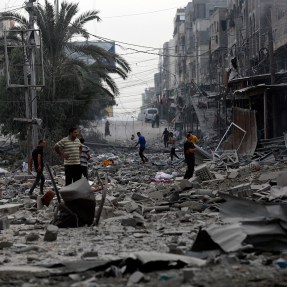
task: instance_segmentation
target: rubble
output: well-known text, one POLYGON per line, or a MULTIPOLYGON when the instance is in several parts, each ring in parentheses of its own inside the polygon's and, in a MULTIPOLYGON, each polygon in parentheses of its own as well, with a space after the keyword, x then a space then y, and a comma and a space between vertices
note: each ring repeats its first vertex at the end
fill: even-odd
POLYGON ((286 204, 287 192, 286 187, 287 169, 282 161, 260 162, 260 170, 250 171, 250 164, 254 159, 250 156, 244 156, 232 153, 225 153, 223 157, 213 160, 211 156, 196 166, 194 178, 187 180, 183 179, 186 167, 182 159, 169 165, 169 155, 147 152, 150 161, 144 164, 140 163, 136 150, 131 152, 126 148, 119 152, 99 152, 91 158, 89 182, 85 178, 64 188, 63 173, 61 167, 51 167, 53 180, 46 176, 45 197, 37 197, 43 205, 41 209, 35 204, 37 200, 29 198, 27 191, 32 183, 26 172, 4 173, 0 179, 0 188, 2 192, 0 203, 0 252, 1 256, 0 279, 1 286, 8 286, 15 282, 31 282, 35 285, 56 286, 92 286, 134 286, 143 284, 147 286, 160 286, 165 283, 171 286, 231 286, 245 286, 260 279, 257 274, 265 274, 260 277, 261 286, 270 286, 270 282, 284 283, 284 274, 279 272, 286 261, 286 204), (75 214, 69 227, 59 224, 61 205, 68 214, 75 214), (216 282, 209 279, 216 275, 216 282), (18 281, 21 273, 23 280, 18 281))

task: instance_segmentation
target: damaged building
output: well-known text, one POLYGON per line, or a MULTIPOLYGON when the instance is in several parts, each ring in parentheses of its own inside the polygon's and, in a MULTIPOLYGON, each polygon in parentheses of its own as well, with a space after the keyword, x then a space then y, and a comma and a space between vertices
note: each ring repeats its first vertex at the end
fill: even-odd
POLYGON ((283 0, 277 1, 243 1, 206 1, 190 1, 184 9, 178 9, 174 21, 174 30, 173 39, 163 45, 166 52, 173 42, 175 47, 174 53, 169 51, 163 54, 160 64, 161 83, 154 83, 162 86, 154 100, 162 110, 167 110, 161 114, 176 128, 181 128, 184 132, 192 130, 207 140, 221 137, 232 122, 246 130, 248 129, 245 140, 259 141, 274 138, 283 137, 287 129, 286 111, 286 91, 287 37, 285 28, 287 3, 283 0))

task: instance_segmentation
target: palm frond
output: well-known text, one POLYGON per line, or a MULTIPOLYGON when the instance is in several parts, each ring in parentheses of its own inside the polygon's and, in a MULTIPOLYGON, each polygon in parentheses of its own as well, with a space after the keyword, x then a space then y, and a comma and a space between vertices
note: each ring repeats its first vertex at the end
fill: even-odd
POLYGON ((0 20, 0 21, 4 20, 8 20, 12 19, 18 23, 22 24, 25 28, 26 29, 30 28, 29 27, 29 23, 28 19, 27 19, 22 15, 18 13, 12 12, 3 12, 5 13, 1 13, 0 20))
POLYGON ((93 11, 89 11, 82 14, 72 22, 72 26, 82 26, 88 22, 93 20, 97 20, 97 22, 101 21, 101 18, 98 16, 99 12, 100 11, 94 10, 93 11))

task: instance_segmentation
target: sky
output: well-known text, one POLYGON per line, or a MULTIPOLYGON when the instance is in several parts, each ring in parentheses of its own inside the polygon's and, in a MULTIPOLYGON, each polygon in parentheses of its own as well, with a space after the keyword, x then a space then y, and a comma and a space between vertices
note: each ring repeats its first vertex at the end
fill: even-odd
MULTIPOLYGON (((142 103, 141 96, 145 89, 154 86, 153 77, 158 70, 159 58, 158 54, 164 43, 172 39, 173 31, 173 22, 177 8, 183 8, 191 1, 185 0, 82 0, 78 1, 72 0, 68 1, 79 3, 79 13, 83 13, 90 10, 98 10, 102 22, 93 22, 86 26, 89 32, 101 37, 116 41, 116 52, 121 55, 128 61, 131 66, 132 70, 127 80, 123 81, 116 78, 120 91, 120 95, 116 99, 117 105, 114 109, 115 114, 119 117, 123 115, 129 117, 136 116, 142 103)), ((0 11, 14 9, 24 5, 24 0, 0 0, 0 11)), ((44 0, 38 0, 39 4, 44 4, 44 0)), ((91 40, 96 40, 96 38, 91 37, 91 40)))

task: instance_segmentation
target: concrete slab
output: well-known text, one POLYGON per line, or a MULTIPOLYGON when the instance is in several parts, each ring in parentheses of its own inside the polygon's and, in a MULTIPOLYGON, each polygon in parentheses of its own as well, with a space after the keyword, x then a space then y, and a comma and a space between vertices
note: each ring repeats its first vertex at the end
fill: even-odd
POLYGON ((284 187, 287 186, 287 172, 284 172, 280 174, 277 178, 277 185, 280 186, 284 187))
POLYGON ((279 172, 269 172, 259 175, 261 176, 257 179, 260 181, 268 181, 274 179, 275 179, 283 172, 277 171, 279 172))
POLYGON ((0 216, 5 215, 11 214, 14 213, 19 210, 19 208, 23 207, 23 204, 7 204, 3 205, 0 205, 0 216))

